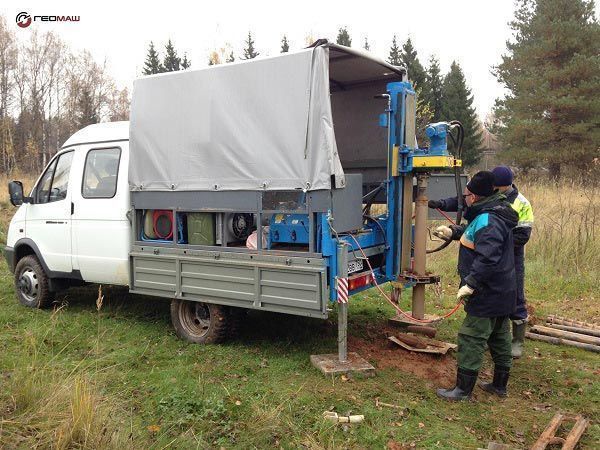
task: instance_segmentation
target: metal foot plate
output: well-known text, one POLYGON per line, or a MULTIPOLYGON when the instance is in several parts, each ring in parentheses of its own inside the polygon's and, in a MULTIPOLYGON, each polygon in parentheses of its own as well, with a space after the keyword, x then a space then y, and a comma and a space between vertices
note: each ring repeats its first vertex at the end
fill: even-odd
POLYGON ((324 374, 327 375, 333 374, 360 373, 366 376, 373 376, 375 373, 375 368, 367 361, 354 352, 349 352, 347 361, 343 362, 339 361, 337 353, 333 354, 311 355, 310 358, 312 364, 324 374))

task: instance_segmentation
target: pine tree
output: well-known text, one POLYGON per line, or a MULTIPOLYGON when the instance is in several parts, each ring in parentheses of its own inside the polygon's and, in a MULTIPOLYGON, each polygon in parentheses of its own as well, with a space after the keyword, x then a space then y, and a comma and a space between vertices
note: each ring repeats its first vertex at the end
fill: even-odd
POLYGON ((181 62, 180 58, 177 56, 177 53, 170 39, 169 39, 167 44, 165 48, 165 55, 163 64, 164 68, 164 71, 169 72, 176 71, 180 70, 180 66, 181 62))
POLYGON ((281 53, 285 53, 289 52, 289 45, 286 34, 285 36, 284 34, 281 43, 281 53))
POLYGON ((160 62, 158 52, 155 50, 153 42, 151 40, 149 47, 147 56, 144 64, 143 73, 145 75, 149 75, 163 72, 164 70, 160 62))
POLYGON ((471 166, 477 163, 481 157, 482 131, 473 104, 473 96, 470 90, 467 86, 463 72, 458 63, 454 61, 451 65, 450 71, 444 78, 442 89, 442 115, 445 121, 456 120, 461 122, 464 128, 465 134, 462 156, 463 165, 467 166, 471 166))
POLYGON ((339 45, 343 45, 349 47, 350 47, 352 41, 346 27, 341 27, 343 28, 340 28, 336 39, 336 43, 339 45))
POLYGON ((418 58, 417 53, 413 46, 411 39, 409 37, 402 48, 400 56, 401 63, 407 70, 409 79, 413 84, 414 87, 418 87, 423 91, 423 95, 429 95, 425 91, 425 87, 426 73, 418 58))
POLYGON ((370 50, 370 46, 367 38, 366 35, 364 39, 363 49, 367 51, 369 51, 370 50))
POLYGON ((393 65, 395 66, 399 66, 402 64, 401 59, 401 55, 400 48, 398 47, 396 35, 394 35, 393 38, 388 58, 388 62, 393 65))
POLYGON ((502 144, 517 165, 526 166, 532 163, 532 155, 550 170, 551 177, 559 178, 562 166, 571 165, 581 170, 588 169, 594 159, 600 157, 600 25, 594 11, 594 2, 590 0, 521 0, 510 25, 514 33, 514 40, 507 42, 507 51, 494 74, 509 92, 505 98, 497 101, 495 110, 502 144))
POLYGON ((442 84, 443 82, 439 62, 435 56, 431 56, 428 68, 426 72, 426 87, 424 96, 424 100, 429 104, 432 115, 432 121, 437 122, 444 120, 442 114, 442 84))
POLYGON ((226 62, 229 63, 233 62, 235 61, 235 57, 233 51, 231 51, 229 55, 226 59, 226 62))
POLYGON ((191 67, 191 60, 188 60, 187 55, 187 53, 184 53, 184 56, 182 61, 181 62, 181 70, 183 70, 187 69, 191 67))
POLYGON ((78 99, 77 104, 77 111, 76 115, 78 128, 83 128, 91 124, 94 124, 99 122, 98 114, 94 105, 94 100, 91 92, 89 88, 83 88, 78 99))
POLYGON ((242 59, 246 60, 255 58, 260 54, 256 50, 254 46, 254 41, 252 38, 251 32, 249 30, 247 40, 245 41, 246 45, 242 59))

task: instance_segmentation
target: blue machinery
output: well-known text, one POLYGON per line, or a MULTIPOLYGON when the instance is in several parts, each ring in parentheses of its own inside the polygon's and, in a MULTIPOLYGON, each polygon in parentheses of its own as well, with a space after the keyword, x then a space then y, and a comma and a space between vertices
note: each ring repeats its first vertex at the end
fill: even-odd
MULTIPOLYGON (((432 282, 431 277, 425 277, 425 268, 418 267, 424 257, 426 242, 425 227, 416 226, 427 223, 427 198, 423 203, 428 173, 433 170, 454 168, 461 165, 461 161, 448 153, 447 140, 454 123, 441 122, 428 125, 426 132, 431 144, 428 149, 417 149, 416 132, 416 94, 409 82, 394 82, 387 85, 387 93, 377 97, 387 99, 387 106, 378 123, 388 130, 387 178, 380 188, 387 193, 387 212, 377 217, 366 216, 366 227, 354 234, 337 234, 331 224, 331 216, 319 214, 317 228, 317 249, 329 263, 330 301, 337 301, 336 285, 337 249, 338 244, 344 244, 352 253, 379 246, 384 246, 383 264, 373 270, 376 283, 391 281, 416 286, 432 282), (413 178, 416 174, 418 191, 421 195, 417 200, 417 204, 413 238, 412 206, 413 202, 413 178), (411 265, 411 259, 414 255, 414 271, 411 265), (410 251, 414 239, 414 249, 410 251)), ((305 214, 272 214, 270 221, 268 246, 281 243, 294 244, 309 244, 309 217, 305 214)), ((349 288, 350 295, 371 287, 370 271, 362 282, 350 283, 349 288)), ((414 317, 423 319, 423 314, 413 310, 414 317)))
MULTIPOLYGON (((330 225, 331 217, 321 214, 319 248, 328 263, 329 271, 330 301, 338 300, 338 361, 329 358, 329 362, 343 370, 354 370, 348 356, 346 344, 347 328, 347 303, 339 301, 337 289, 337 280, 348 280, 348 292, 350 296, 376 284, 391 282, 397 295, 402 287, 413 287, 412 317, 421 320, 425 318, 425 285, 438 281, 439 277, 425 273, 428 211, 426 191, 429 172, 441 169, 454 169, 457 177, 461 166, 460 149, 462 142, 462 125, 457 122, 429 124, 425 131, 430 141, 429 149, 418 149, 416 138, 416 94, 409 82, 394 82, 387 85, 387 93, 377 97, 387 100, 387 106, 379 121, 380 126, 387 128, 388 136, 387 178, 381 187, 386 193, 387 212, 376 217, 365 216, 366 224, 362 230, 352 234, 338 234, 330 225), (356 253, 377 246, 384 246, 383 262, 371 271, 348 277, 348 253, 356 253), (447 144, 448 136, 453 140, 457 149, 456 155, 449 155, 447 144), (417 195, 415 203, 413 224, 413 178, 417 178, 417 195), (453 128, 458 128, 458 144, 452 133, 453 128)), ((358 356, 354 354, 350 360, 356 361, 358 356)), ((318 362, 313 360, 314 365, 320 366, 318 362)))

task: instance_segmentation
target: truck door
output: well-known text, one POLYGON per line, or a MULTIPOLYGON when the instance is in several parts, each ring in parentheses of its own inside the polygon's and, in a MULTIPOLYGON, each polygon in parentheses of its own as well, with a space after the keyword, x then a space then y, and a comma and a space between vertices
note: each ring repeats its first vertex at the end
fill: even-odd
POLYGON ((96 144, 83 147, 80 160, 77 164, 82 177, 78 188, 73 190, 73 264, 75 269, 79 270, 83 279, 89 282, 128 285, 130 275, 128 271, 131 229, 127 214, 129 207, 129 196, 127 170, 128 164, 127 142, 122 142, 117 144, 96 144))
POLYGON ((72 187, 69 182, 74 151, 70 150, 58 154, 47 167, 33 191, 33 203, 27 206, 26 221, 26 234, 37 246, 49 270, 56 272, 71 273, 73 269, 71 261, 71 195, 72 187))

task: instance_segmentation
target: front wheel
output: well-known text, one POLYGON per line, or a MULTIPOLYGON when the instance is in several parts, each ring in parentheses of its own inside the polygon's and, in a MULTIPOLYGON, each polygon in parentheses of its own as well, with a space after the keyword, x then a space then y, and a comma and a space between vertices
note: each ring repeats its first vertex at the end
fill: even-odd
POLYGON ((178 337, 193 343, 203 344, 218 343, 223 341, 227 338, 230 326, 230 316, 228 308, 224 306, 205 303, 201 302, 172 299, 170 308, 172 324, 178 337))
POLYGON ((25 306, 35 308, 43 308, 49 306, 52 302, 55 296, 49 290, 49 279, 39 261, 35 255, 28 255, 19 260, 15 268, 15 288, 17 297, 20 303, 25 306))

